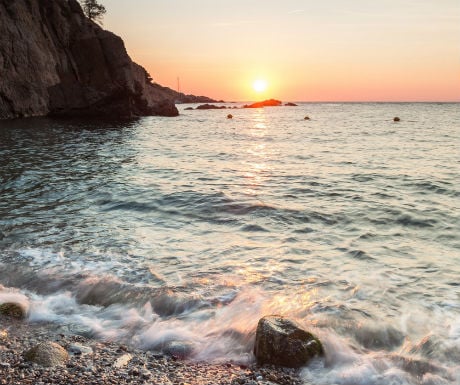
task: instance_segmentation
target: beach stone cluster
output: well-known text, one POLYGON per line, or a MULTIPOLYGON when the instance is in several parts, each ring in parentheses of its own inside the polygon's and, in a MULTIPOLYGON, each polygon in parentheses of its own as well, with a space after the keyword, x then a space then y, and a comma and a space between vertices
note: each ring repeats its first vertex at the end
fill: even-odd
POLYGON ((13 317, 0 315, 0 385, 19 384, 23 385, 72 384, 83 384, 100 385, 115 384, 119 385, 132 384, 179 385, 298 385, 302 384, 295 369, 270 365, 244 365, 231 362, 221 363, 190 362, 181 359, 179 355, 172 355, 156 352, 139 350, 129 346, 118 343, 100 341, 84 336, 66 332, 65 328, 58 327, 54 324, 29 324, 13 317))

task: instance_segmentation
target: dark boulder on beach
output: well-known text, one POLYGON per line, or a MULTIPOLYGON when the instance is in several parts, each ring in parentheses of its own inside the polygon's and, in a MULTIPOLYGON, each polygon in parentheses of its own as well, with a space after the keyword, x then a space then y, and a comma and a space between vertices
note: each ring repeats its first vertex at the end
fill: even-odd
POLYGON ((32 362, 45 367, 51 367, 59 365, 63 365, 69 360, 69 355, 65 349, 56 343, 48 341, 49 342, 43 342, 35 346, 26 352, 24 355, 25 360, 32 362))
POLYGON ((313 358, 317 356, 322 356, 324 352, 321 342, 312 334, 302 329, 299 325, 292 321, 281 316, 274 315, 264 317, 260 319, 257 327, 255 343, 254 349, 254 353, 259 364, 269 364, 293 368, 297 368, 307 364, 313 358))
POLYGON ((8 302, 9 303, 4 303, 0 304, 0 315, 7 316, 18 319, 22 319, 26 318, 27 312, 27 308, 26 310, 23 306, 18 303, 8 302))
POLYGON ((282 102, 278 100, 274 99, 271 99, 260 102, 258 102, 248 105, 244 105, 243 108, 261 108, 266 107, 281 106, 282 104, 282 102))
POLYGON ((85 16, 78 0, 0 0, 0 119, 39 116, 87 116, 117 118, 129 118, 151 115, 177 116, 178 112, 174 102, 213 102, 210 98, 183 94, 155 83, 145 69, 132 61, 127 52, 123 40, 118 36, 105 30, 85 16))

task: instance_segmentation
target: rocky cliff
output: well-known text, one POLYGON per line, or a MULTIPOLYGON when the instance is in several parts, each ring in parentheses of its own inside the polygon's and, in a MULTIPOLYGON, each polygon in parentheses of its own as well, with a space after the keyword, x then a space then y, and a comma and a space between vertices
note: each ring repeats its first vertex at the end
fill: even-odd
POLYGON ((184 95, 153 83, 145 70, 130 59, 121 38, 99 26, 85 17, 77 0, 0 0, 0 119, 34 116, 52 115, 63 116, 94 116, 129 117, 151 115, 176 116, 178 112, 174 104, 175 100, 182 101, 184 95))

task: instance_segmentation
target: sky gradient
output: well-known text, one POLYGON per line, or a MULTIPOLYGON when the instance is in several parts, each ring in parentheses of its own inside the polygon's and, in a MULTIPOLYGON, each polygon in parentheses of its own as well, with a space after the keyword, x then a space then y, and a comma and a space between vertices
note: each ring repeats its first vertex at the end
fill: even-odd
POLYGON ((131 2, 124 0, 100 0, 107 8, 103 26, 122 37, 132 58, 148 70, 156 82, 177 89, 177 78, 180 78, 181 91, 230 101, 255 100, 272 97, 287 101, 460 101, 460 1, 456 0, 340 0, 309 1, 303 0, 266 1, 258 0, 138 0, 131 2), (258 79, 267 80, 267 91, 256 93, 251 86, 258 79))

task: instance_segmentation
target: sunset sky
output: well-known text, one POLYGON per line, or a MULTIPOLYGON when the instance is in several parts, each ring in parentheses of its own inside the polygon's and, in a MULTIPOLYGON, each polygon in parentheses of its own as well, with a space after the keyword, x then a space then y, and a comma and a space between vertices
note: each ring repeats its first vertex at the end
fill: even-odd
POLYGON ((176 89, 178 76, 182 92, 236 101, 273 97, 289 101, 460 101, 460 0, 330 0, 318 1, 296 0, 273 1, 251 0, 135 0, 101 0, 108 10, 103 26, 121 36, 131 57, 148 70, 156 82, 176 89), (267 91, 256 92, 251 85, 257 80, 267 81, 267 91))

